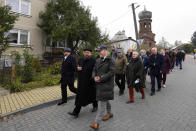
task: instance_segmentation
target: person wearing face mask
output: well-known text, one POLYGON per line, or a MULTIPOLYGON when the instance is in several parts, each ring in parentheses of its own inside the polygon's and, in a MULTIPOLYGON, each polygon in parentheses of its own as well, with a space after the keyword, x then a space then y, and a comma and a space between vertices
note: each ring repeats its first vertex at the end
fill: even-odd
POLYGON ((67 103, 67 86, 69 87, 70 91, 76 94, 77 93, 77 89, 74 86, 74 73, 76 70, 76 61, 75 56, 74 58, 71 54, 71 49, 69 48, 65 48, 64 51, 64 58, 62 63, 61 74, 61 81, 60 79, 61 86, 62 100, 57 104, 59 105, 63 105, 61 104, 67 103))
POLYGON ((98 105, 96 99, 96 90, 94 84, 94 82, 92 78, 92 74, 93 68, 95 64, 96 60, 93 58, 92 54, 92 50, 87 48, 83 50, 83 53, 84 57, 80 58, 78 61, 77 72, 78 70, 78 86, 77 90, 78 90, 75 101, 75 110, 74 108, 73 112, 68 112, 68 114, 77 118, 80 112, 81 108, 82 107, 92 103, 93 107, 92 112, 93 112, 97 111, 98 105))
POLYGON ((126 74, 128 87, 129 87, 129 92, 130 100, 126 102, 128 103, 126 104, 133 103, 134 103, 134 87, 136 90, 136 85, 138 84, 140 85, 139 90, 142 95, 142 99, 145 99, 145 94, 144 89, 142 85, 144 84, 143 81, 143 73, 144 69, 143 64, 139 56, 139 53, 137 52, 133 52, 132 57, 132 59, 130 60, 128 65, 127 68, 126 74))
POLYGON ((157 48, 155 48, 155 47, 151 49, 151 53, 152 53, 150 57, 149 58, 149 63, 148 61, 150 70, 151 83, 152 87, 151 88, 151 94, 150 94, 151 96, 155 95, 155 77, 157 80, 158 87, 157 92, 161 91, 161 75, 163 71, 164 67, 164 60, 162 55, 158 53, 157 48))
POLYGON ((101 47, 100 45, 99 52, 100 58, 98 58, 94 67, 93 72, 92 78, 94 79, 96 88, 96 99, 98 102, 98 106, 99 106, 95 120, 96 121, 89 126, 94 129, 98 129, 101 121, 105 121, 113 117, 113 114, 111 110, 111 106, 110 101, 114 99, 114 83, 115 67, 115 63, 114 59, 109 56, 106 55, 108 54, 107 47, 103 45, 101 47), (106 109, 107 113, 104 117, 105 111, 106 109))
POLYGON ((123 50, 121 49, 117 49, 117 53, 116 64, 115 77, 115 81, 120 90, 119 92, 119 96, 120 96, 124 94, 125 86, 125 76, 126 68, 128 63, 127 59, 123 54, 123 50))
POLYGON ((164 58, 164 68, 162 74, 162 80, 163 88, 167 87, 166 86, 165 84, 166 82, 167 74, 168 74, 172 67, 171 61, 169 56, 166 54, 164 49, 163 48, 160 52, 160 54, 162 54, 164 58))

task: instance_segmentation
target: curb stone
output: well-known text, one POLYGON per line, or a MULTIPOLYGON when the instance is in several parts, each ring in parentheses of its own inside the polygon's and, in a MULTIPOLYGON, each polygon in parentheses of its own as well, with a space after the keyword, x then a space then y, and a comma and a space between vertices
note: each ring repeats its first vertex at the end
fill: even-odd
MULTIPOLYGON (((38 104, 33 105, 25 108, 21 109, 11 112, 1 115, 0 116, 0 122, 5 120, 7 119, 14 118, 12 117, 19 115, 17 114, 21 115, 25 113, 26 113, 36 110, 40 109, 54 105, 59 101, 62 99, 60 98, 58 99, 52 100, 38 104)), ((75 98, 75 95, 71 96, 70 96, 66 99, 70 100, 75 98)))

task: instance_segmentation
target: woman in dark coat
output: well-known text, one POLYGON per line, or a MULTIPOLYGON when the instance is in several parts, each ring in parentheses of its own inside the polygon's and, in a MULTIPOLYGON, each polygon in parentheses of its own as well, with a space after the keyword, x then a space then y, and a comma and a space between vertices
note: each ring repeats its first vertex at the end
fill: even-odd
POLYGON ((160 52, 163 56, 164 58, 164 68, 162 74, 162 78, 163 88, 167 87, 166 86, 165 84, 166 82, 167 74, 168 74, 172 67, 171 61, 169 56, 166 54, 165 55, 165 50, 162 49, 160 52))
POLYGON ((133 87, 139 82, 140 93, 142 94, 142 99, 145 99, 145 95, 143 86, 141 85, 144 85, 143 76, 143 71, 144 69, 143 64, 139 56, 138 52, 133 52, 132 58, 129 62, 128 66, 127 67, 126 78, 127 76, 127 82, 129 89, 130 100, 126 102, 128 103, 126 104, 133 103, 134 103, 134 88, 135 88, 137 87, 133 87))
POLYGON ((92 56, 91 51, 90 49, 84 49, 84 57, 79 59, 78 64, 78 68, 77 66, 78 72, 78 90, 75 101, 75 106, 76 106, 73 112, 71 113, 67 113, 73 116, 78 117, 78 115, 80 111, 82 106, 85 106, 91 103, 93 104, 93 108, 92 112, 96 111, 97 110, 97 106, 96 95, 96 90, 93 79, 92 78, 92 74, 93 68, 95 64, 96 61, 95 60, 92 56))

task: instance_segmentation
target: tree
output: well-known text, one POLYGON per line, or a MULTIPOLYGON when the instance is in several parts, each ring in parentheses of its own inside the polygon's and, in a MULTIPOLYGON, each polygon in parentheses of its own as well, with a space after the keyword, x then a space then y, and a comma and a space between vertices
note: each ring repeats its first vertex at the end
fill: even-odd
POLYGON ((191 43, 186 44, 182 45, 181 49, 185 51, 187 53, 192 53, 194 49, 194 45, 191 43))
POLYGON ((78 0, 56 0, 55 2, 53 1, 49 2, 46 7, 46 11, 44 12, 40 12, 40 17, 43 21, 38 25, 46 34, 48 39, 53 40, 51 41, 56 42, 60 41, 63 42, 67 42, 67 46, 71 48, 75 54, 79 46, 85 47, 89 47, 94 48, 100 44, 105 42, 108 40, 108 36, 105 34, 101 34, 101 30, 99 28, 97 24, 97 18, 92 17, 89 8, 82 6, 78 0))
POLYGON ((176 45, 174 46, 178 46, 183 45, 182 41, 180 41, 176 40, 174 44, 176 45))
POLYGON ((192 36, 191 39, 191 41, 195 47, 196 45, 196 31, 195 31, 192 36))
POLYGON ((17 19, 17 16, 15 15, 13 15, 9 13, 11 9, 11 7, 7 6, 2 6, 4 7, 0 7, 0 59, 2 54, 8 47, 9 45, 9 39, 7 35, 6 34, 7 32, 13 28, 14 24, 17 19))

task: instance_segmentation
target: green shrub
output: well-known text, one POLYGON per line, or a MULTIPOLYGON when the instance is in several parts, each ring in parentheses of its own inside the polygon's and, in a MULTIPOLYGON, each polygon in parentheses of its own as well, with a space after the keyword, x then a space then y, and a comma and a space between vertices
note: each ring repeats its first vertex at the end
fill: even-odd
POLYGON ((21 63, 21 56, 19 52, 15 51, 11 52, 11 54, 12 59, 14 59, 15 63, 15 76, 18 77, 22 76, 22 72, 23 74, 22 70, 23 71, 21 63))
POLYGON ((26 90, 30 89, 39 88, 45 86, 43 82, 44 81, 35 81, 31 82, 24 84, 24 86, 26 90))
POLYGON ((16 92, 20 92, 25 90, 23 85, 21 81, 21 79, 22 78, 18 77, 12 82, 11 87, 11 91, 16 92))
POLYGON ((31 82, 33 79, 34 75, 33 60, 34 60, 33 55, 30 55, 28 50, 26 47, 24 50, 23 56, 24 54, 25 62, 24 71, 23 78, 23 82, 26 83, 31 82))
POLYGON ((59 81, 59 79, 54 79, 51 77, 44 80, 44 85, 47 86, 51 86, 59 84, 60 79, 59 81))
POLYGON ((50 66, 49 71, 50 69, 50 74, 54 75, 59 74, 61 73, 61 69, 62 63, 61 62, 58 62, 54 63, 54 64, 50 66))
POLYGON ((36 72, 41 72, 42 67, 40 62, 39 58, 34 58, 33 62, 33 66, 36 72))

